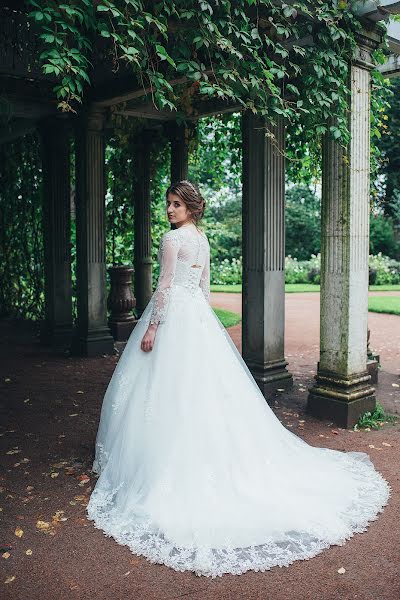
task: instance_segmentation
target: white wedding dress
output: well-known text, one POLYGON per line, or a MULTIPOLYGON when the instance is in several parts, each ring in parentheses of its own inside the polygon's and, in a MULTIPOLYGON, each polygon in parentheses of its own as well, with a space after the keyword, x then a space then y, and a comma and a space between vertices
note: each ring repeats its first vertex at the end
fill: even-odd
POLYGON ((178 571, 190 570, 199 575, 215 577, 225 573, 240 574, 248 570, 265 571, 276 565, 287 566, 296 560, 308 559, 333 544, 342 545, 356 532, 363 532, 388 502, 391 487, 374 468, 367 454, 360 452, 343 452, 309 445, 283 426, 268 405, 229 336, 209 305, 209 245, 206 237, 191 225, 168 231, 162 238, 159 255, 161 270, 158 286, 126 345, 104 396, 92 470, 99 475, 87 507, 88 518, 107 535, 154 563, 162 563, 178 571), (159 323, 153 351, 145 353, 139 344, 150 322, 159 323))

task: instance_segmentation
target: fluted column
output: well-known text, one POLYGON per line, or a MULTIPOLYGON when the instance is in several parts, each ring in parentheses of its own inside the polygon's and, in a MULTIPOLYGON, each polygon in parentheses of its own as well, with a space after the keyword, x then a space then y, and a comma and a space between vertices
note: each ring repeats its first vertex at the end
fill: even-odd
POLYGON ((183 180, 188 179, 189 142, 193 133, 194 125, 180 125, 174 122, 167 124, 167 134, 170 140, 171 146, 171 181, 172 183, 183 180))
POLYGON ((285 257, 284 206, 285 183, 284 144, 285 128, 282 120, 274 127, 267 127, 274 137, 266 136, 265 120, 247 112, 243 118, 243 302, 242 347, 243 357, 261 389, 266 396, 277 388, 292 385, 292 377, 286 368, 287 364, 284 355, 284 332, 285 288, 284 261, 285 257))
POLYGON ((41 135, 42 155, 43 187, 43 220, 44 254, 45 306, 45 315, 40 334, 41 342, 55 347, 68 348, 71 342, 72 332, 72 295, 71 272, 71 233, 70 210, 70 144, 68 123, 64 119, 56 118, 44 120, 40 125, 39 130, 41 135))
POLYGON ((350 104, 349 119, 350 143, 345 149, 330 138, 326 138, 323 145, 322 196, 320 357, 315 385, 310 391, 308 402, 308 411, 315 416, 329 419, 344 427, 352 427, 364 412, 373 410, 375 406, 375 395, 367 369, 369 216, 370 132, 370 71, 372 64, 370 53, 376 45, 369 37, 359 36, 358 57, 349 67, 350 104))
POLYGON ((139 138, 136 139, 135 163, 136 179, 134 194, 135 209, 134 214, 134 273, 136 304, 136 311, 138 318, 142 314, 152 295, 152 264, 151 251, 152 247, 151 230, 150 173, 150 164, 151 132, 144 130, 139 138))
POLYGON ((77 128, 76 143, 76 226, 77 248, 77 302, 78 316, 76 332, 72 351, 85 356, 95 356, 114 353, 113 339, 107 324, 107 303, 105 245, 105 149, 103 129, 104 112, 90 109, 81 119, 77 128))

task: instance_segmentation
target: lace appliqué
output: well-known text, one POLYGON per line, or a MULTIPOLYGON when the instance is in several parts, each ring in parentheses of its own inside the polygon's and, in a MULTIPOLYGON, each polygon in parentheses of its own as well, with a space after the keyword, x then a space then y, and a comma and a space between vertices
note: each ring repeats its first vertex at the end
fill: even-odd
POLYGON ((95 449, 96 455, 91 470, 93 473, 100 474, 104 468, 109 458, 109 454, 104 448, 104 444, 97 442, 96 445, 96 451, 95 449))
MULTIPOLYGON (((369 523, 376 520, 390 497, 391 486, 374 468, 364 462, 364 456, 348 453, 345 459, 347 469, 366 482, 360 484, 357 495, 347 510, 342 515, 344 527, 339 535, 329 530, 324 530, 322 526, 311 532, 304 531, 290 531, 283 533, 280 540, 269 538, 260 545, 253 545, 243 548, 234 547, 231 537, 227 537, 223 548, 215 549, 198 544, 187 547, 176 546, 168 539, 146 515, 138 515, 137 519, 132 517, 129 523, 119 521, 118 515, 112 510, 114 498, 123 483, 114 490, 105 492, 94 489, 87 508, 88 518, 109 537, 113 537, 119 544, 127 545, 134 554, 146 557, 149 562, 162 564, 181 572, 189 570, 201 575, 214 578, 227 573, 239 575, 249 570, 265 572, 275 566, 288 566, 298 560, 306 560, 320 553, 331 545, 342 545, 356 533, 361 533, 367 530, 369 523)), ((210 472, 209 485, 214 480, 210 472)))
POLYGON ((157 287, 153 299, 153 306, 149 324, 157 324, 165 322, 168 309, 171 287, 175 274, 177 255, 180 244, 180 241, 174 230, 163 235, 158 254, 158 258, 160 265, 160 274, 157 287))

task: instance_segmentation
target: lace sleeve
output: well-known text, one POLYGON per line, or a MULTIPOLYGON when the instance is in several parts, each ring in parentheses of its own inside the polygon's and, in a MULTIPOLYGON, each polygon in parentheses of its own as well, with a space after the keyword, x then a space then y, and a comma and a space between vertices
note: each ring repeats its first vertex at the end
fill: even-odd
POLYGON ((159 324, 165 321, 168 308, 171 287, 175 274, 178 250, 179 250, 179 239, 175 236, 173 231, 165 233, 162 238, 160 246, 160 274, 156 290, 154 294, 154 303, 150 319, 150 324, 159 324))
POLYGON ((210 252, 208 247, 205 264, 202 272, 200 282, 199 284, 205 298, 209 303, 210 295, 210 252))

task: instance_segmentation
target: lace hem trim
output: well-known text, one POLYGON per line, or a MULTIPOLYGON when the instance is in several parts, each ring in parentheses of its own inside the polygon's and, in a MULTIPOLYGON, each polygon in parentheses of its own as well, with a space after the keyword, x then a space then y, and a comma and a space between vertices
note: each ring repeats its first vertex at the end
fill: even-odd
POLYGON ((298 560, 306 560, 315 556, 331 545, 342 545, 355 534, 366 531, 370 522, 377 520, 379 515, 387 504, 392 489, 388 482, 372 467, 355 458, 349 466, 354 473, 366 475, 366 484, 360 486, 359 496, 342 516, 347 529, 339 535, 321 530, 312 532, 290 531, 284 534, 279 542, 271 538, 266 540, 264 544, 240 548, 234 547, 229 539, 226 540, 226 548, 218 549, 198 545, 189 547, 176 546, 163 535, 151 522, 146 515, 138 516, 137 522, 126 524, 112 516, 113 500, 119 489, 124 486, 124 481, 115 489, 110 491, 94 490, 87 507, 88 519, 94 521, 94 526, 104 532, 107 537, 113 537, 119 544, 127 545, 134 554, 144 556, 150 563, 163 564, 177 571, 192 571, 196 574, 214 578, 228 573, 239 575, 250 570, 263 572, 275 566, 288 566, 298 560))

